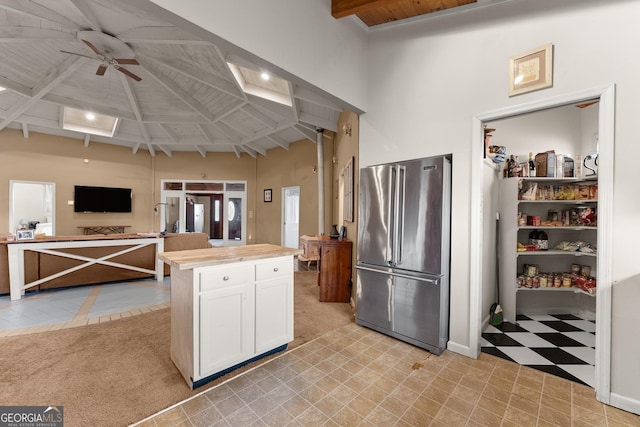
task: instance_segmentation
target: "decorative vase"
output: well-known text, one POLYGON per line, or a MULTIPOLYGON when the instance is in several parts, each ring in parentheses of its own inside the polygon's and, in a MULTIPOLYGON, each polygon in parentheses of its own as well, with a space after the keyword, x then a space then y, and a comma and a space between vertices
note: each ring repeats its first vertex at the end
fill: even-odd
POLYGON ((337 224, 333 224, 329 235, 331 236, 329 237, 335 238, 339 237, 339 233, 337 229, 337 224))

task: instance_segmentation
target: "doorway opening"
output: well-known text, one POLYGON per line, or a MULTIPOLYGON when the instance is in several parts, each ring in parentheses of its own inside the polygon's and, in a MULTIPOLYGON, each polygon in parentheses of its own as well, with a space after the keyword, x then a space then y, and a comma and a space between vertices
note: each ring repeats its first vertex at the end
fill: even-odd
POLYGON ((190 181, 162 180, 161 198, 164 209, 160 210, 161 216, 161 227, 168 232, 181 233, 190 232, 207 233, 210 243, 215 246, 240 245, 246 244, 246 182, 224 181, 190 181))
POLYGON ((484 265, 494 266, 492 258, 497 255, 496 271, 488 268, 484 278, 495 277, 500 288, 496 300, 502 309, 504 322, 497 321, 483 327, 481 350, 486 353, 585 385, 593 387, 595 374, 595 346, 596 296, 592 284, 596 284, 597 268, 597 216, 583 224, 576 213, 588 210, 597 214, 597 174, 585 169, 583 159, 597 154, 598 104, 597 100, 556 107, 485 123, 486 129, 490 130, 492 146, 485 161, 484 228, 495 232, 485 231, 484 245, 498 248, 498 253, 486 249, 484 265), (493 156, 496 146, 506 152, 504 162, 500 156, 493 156))
MULTIPOLYGON (((495 277, 488 281, 486 272, 491 268, 483 241, 493 237, 493 230, 486 225, 495 218, 489 218, 485 209, 485 196, 486 180, 483 170, 486 160, 483 155, 484 147, 484 124, 538 111, 599 99, 598 112, 598 188, 597 270, 595 356, 595 371, 593 384, 596 391, 596 399, 609 404, 610 396, 611 305, 611 289, 612 281, 610 265, 612 261, 611 222, 612 213, 615 98, 615 89, 613 85, 609 85, 515 106, 479 115, 473 117, 472 153, 471 230, 471 248, 470 271, 471 275, 470 300, 470 341, 469 356, 475 357, 479 356, 483 326, 488 323, 489 314, 487 302, 493 299, 495 290, 495 277)), ((515 286, 515 280, 511 283, 515 286)))
POLYGON ((299 247, 299 211, 300 189, 299 185, 292 187, 283 187, 282 190, 282 234, 282 246, 286 247, 297 248, 299 247))

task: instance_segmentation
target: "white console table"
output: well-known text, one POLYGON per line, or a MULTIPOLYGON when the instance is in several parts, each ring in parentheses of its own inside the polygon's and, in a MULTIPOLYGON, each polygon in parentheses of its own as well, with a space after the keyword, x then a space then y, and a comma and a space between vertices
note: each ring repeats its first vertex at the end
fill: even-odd
POLYGON ((132 252, 149 245, 156 245, 156 254, 164 251, 164 237, 146 237, 133 234, 115 237, 111 236, 55 236, 25 241, 17 241, 7 242, 9 268, 10 296, 11 300, 20 300, 25 290, 42 283, 88 267, 95 264, 100 264, 145 273, 154 274, 157 280, 162 280, 164 276, 164 266, 162 260, 156 259, 155 270, 147 269, 119 262, 108 261, 110 259, 126 253, 132 252), (24 251, 30 251, 53 255, 76 260, 83 261, 83 263, 32 282, 25 284, 24 263, 24 251), (129 246, 121 250, 114 248, 114 252, 96 258, 64 252, 59 249, 92 247, 116 247, 119 246, 129 246))

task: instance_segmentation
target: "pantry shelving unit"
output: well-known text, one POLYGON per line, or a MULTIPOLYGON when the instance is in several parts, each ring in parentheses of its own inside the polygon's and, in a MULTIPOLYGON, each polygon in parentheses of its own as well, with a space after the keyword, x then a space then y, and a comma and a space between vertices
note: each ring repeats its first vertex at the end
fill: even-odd
POLYGON ((590 276, 597 277, 597 226, 593 224, 575 224, 575 218, 567 218, 569 224, 557 225, 524 225, 518 221, 520 215, 537 216, 546 222, 550 210, 569 214, 583 208, 589 208, 597 213, 597 198, 561 200, 519 200, 520 187, 534 183, 540 186, 562 186, 597 185, 597 176, 581 178, 546 178, 542 177, 508 178, 500 179, 500 241, 498 242, 500 254, 500 296, 505 320, 515 323, 516 314, 525 313, 553 314, 560 313, 570 313, 587 317, 595 317, 595 292, 589 293, 578 287, 543 287, 531 288, 518 286, 518 276, 523 274, 525 265, 535 264, 541 273, 569 273, 573 263, 584 266, 591 270, 590 276), (549 241, 549 250, 541 251, 517 251, 517 243, 527 245, 530 231, 543 230, 547 233, 549 241), (569 251, 553 249, 561 242, 587 242, 596 251, 592 252, 569 251))

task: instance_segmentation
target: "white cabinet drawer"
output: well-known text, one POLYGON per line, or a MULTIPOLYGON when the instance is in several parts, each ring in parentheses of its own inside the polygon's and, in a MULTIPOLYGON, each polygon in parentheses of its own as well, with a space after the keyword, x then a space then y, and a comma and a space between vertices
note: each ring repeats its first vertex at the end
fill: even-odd
POLYGON ((292 274, 293 270, 293 266, 292 257, 284 257, 262 262, 258 262, 256 265, 256 281, 260 281, 267 280, 292 274))
POLYGON ((232 286, 253 281, 252 273, 250 266, 244 265, 240 266, 236 265, 232 266, 231 265, 203 271, 200 274, 200 291, 203 292, 216 289, 223 287, 232 286))

